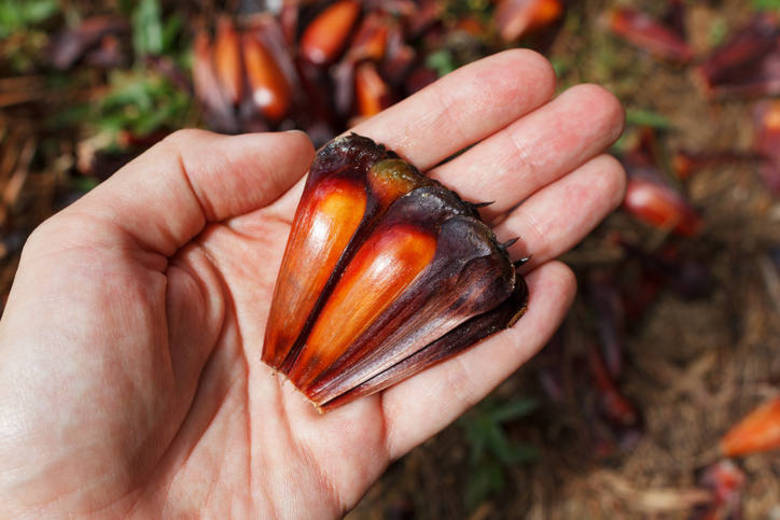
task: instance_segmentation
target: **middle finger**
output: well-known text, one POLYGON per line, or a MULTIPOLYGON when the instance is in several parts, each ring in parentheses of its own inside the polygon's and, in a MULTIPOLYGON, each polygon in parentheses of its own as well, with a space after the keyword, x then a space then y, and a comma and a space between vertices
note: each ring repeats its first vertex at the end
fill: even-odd
POLYGON ((616 140, 622 132, 624 115, 622 107, 616 98, 604 88, 593 85, 579 85, 566 91, 554 100, 488 138, 461 155, 429 172, 432 177, 455 189, 465 200, 494 202, 480 213, 488 219, 493 219, 507 211, 540 189, 572 171, 600 153, 616 140))

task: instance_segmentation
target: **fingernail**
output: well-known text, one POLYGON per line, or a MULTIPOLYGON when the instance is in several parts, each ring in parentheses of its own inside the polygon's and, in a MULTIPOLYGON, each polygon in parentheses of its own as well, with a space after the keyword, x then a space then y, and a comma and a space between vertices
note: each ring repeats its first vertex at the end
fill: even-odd
POLYGON ((283 133, 291 134, 295 134, 302 135, 308 137, 308 134, 305 132, 299 129, 291 129, 293 130, 288 130, 283 133))

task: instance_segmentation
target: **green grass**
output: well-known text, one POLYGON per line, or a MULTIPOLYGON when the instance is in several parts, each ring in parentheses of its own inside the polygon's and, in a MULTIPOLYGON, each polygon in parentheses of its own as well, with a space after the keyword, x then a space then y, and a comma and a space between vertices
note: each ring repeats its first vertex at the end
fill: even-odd
POLYGON ((502 491, 506 484, 506 469, 515 465, 533 461, 538 457, 537 449, 527 444, 514 442, 507 437, 504 426, 508 423, 525 417, 539 406, 535 400, 524 398, 503 402, 487 399, 462 418, 459 422, 465 433, 468 442, 470 454, 469 463, 470 468, 468 486, 466 492, 465 501, 468 508, 473 509, 490 497, 502 491))

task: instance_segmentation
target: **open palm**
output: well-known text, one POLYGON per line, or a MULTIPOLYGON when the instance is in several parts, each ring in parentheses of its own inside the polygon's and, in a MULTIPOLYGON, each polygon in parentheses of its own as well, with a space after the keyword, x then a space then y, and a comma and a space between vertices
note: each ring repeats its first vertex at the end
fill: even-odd
POLYGON ((28 241, 0 327, 0 517, 67 515, 165 517, 169 516, 331 518, 352 507, 390 462, 444 427, 496 386, 542 346, 563 317, 576 289, 571 271, 553 259, 581 239, 620 201, 625 176, 617 161, 600 154, 622 131, 622 110, 614 98, 598 86, 576 86, 552 101, 554 74, 543 57, 515 49, 466 66, 353 130, 383 143, 471 201, 496 201, 482 215, 494 224, 499 239, 521 238, 511 250, 515 257, 528 255, 529 312, 513 328, 380 394, 364 398, 322 415, 259 359, 274 282, 305 172, 314 152, 307 138, 298 132, 223 137, 200 131, 181 131, 163 141, 78 202, 43 224, 28 241), (440 162, 467 147, 468 151, 445 163, 440 162))

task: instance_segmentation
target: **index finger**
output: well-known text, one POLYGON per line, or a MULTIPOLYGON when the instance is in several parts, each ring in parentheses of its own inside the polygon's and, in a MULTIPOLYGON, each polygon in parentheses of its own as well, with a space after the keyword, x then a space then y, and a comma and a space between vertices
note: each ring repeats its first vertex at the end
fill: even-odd
POLYGON ((538 53, 525 49, 513 49, 484 58, 456 70, 425 88, 352 129, 356 133, 367 136, 391 149, 422 170, 427 170, 453 154, 489 136, 550 100, 555 90, 555 74, 549 62, 538 53))
MULTIPOLYGON (((464 66, 443 77, 420 91, 356 126, 351 131, 369 137, 397 153, 423 171, 427 170, 456 153, 497 132, 546 103, 552 98, 555 88, 555 74, 550 63, 541 55, 528 49, 513 49, 487 57, 464 66)), ((302 180, 267 210, 283 220, 291 220, 306 180, 302 180)))

